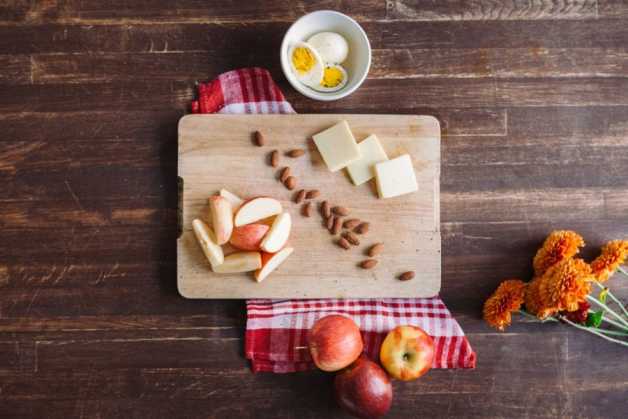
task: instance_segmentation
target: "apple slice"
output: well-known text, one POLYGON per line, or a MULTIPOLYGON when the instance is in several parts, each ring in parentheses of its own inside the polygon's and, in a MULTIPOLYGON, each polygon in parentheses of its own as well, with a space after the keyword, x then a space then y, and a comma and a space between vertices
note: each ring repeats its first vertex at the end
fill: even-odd
POLYGON ((278 215, 275 219, 269 231, 260 246, 261 250, 270 253, 276 253, 285 245, 289 237, 291 229, 291 217, 289 213, 285 212, 278 215))
POLYGON ((260 249, 260 245, 264 237, 270 228, 268 225, 254 223, 234 228, 229 243, 232 245, 242 250, 253 251, 257 251, 260 249))
POLYGON ((229 201, 232 207, 232 209, 234 213, 237 211, 244 201, 243 199, 229 191, 225 189, 221 189, 218 194, 229 201))
POLYGON ((195 219, 192 223, 194 233, 200 246, 213 268, 220 265, 224 262, 224 255, 221 246, 217 244, 214 232, 204 222, 199 219, 195 219))
POLYGON ((257 270, 254 275, 256 281, 261 282, 272 272, 288 258, 294 249, 291 247, 286 247, 276 253, 267 253, 263 252, 261 256, 262 258, 262 268, 257 270))
POLYGON ((227 243, 232 233, 233 227, 233 211, 230 203, 226 198, 219 196, 210 196, 208 204, 209 204, 210 216, 218 245, 221 245, 227 243))
POLYGON ((236 252, 224 258, 224 262, 220 265, 211 267, 215 273, 236 273, 253 271, 261 268, 262 264, 261 259, 261 254, 258 252, 236 252))
POLYGON ((265 197, 258 197, 245 202, 242 205, 237 212, 235 216, 235 226, 237 227, 255 222, 274 215, 280 214, 283 210, 280 202, 276 199, 265 197))

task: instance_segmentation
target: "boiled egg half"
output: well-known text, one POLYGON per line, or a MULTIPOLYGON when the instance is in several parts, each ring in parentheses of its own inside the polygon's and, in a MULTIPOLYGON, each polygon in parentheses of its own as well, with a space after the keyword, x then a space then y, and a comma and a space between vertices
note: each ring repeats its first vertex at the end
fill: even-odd
POLYGON ((290 65, 294 74, 299 82, 311 87, 315 87, 321 84, 324 76, 324 64, 319 54, 312 46, 305 42, 298 42, 292 46, 289 52, 290 65))
POLYGON ((311 87, 315 89, 322 92, 333 92, 337 91, 341 89, 346 85, 348 80, 348 76, 346 70, 341 66, 337 64, 326 64, 324 70, 323 78, 319 85, 311 87))

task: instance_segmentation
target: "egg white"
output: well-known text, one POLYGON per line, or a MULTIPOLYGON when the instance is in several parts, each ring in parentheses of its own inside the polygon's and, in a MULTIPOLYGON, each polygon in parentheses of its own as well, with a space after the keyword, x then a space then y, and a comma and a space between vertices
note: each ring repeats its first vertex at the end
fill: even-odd
POLYGON ((321 32, 310 37, 306 42, 318 51, 323 61, 327 63, 331 63, 340 64, 346 60, 349 50, 348 44, 345 38, 337 33, 333 32, 321 32))
POLYGON ((314 47, 305 42, 297 42, 290 48, 288 57, 289 59, 291 69, 298 81, 310 87, 320 85, 324 74, 324 65, 319 53, 314 47), (298 48, 305 48, 311 53, 314 58, 315 62, 314 66, 309 71, 302 73, 294 67, 293 57, 294 51, 298 48))

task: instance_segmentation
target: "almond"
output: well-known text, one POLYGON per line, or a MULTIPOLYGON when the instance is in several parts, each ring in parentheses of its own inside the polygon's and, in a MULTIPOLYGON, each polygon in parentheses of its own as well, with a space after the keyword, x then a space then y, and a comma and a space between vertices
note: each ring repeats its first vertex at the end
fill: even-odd
POLYGON ((317 198, 320 194, 320 191, 315 189, 313 190, 308 191, 306 195, 306 199, 313 199, 317 198))
POLYGON ((370 225, 370 223, 366 222, 364 222, 360 224, 353 230, 358 234, 364 234, 368 232, 370 225))
POLYGON ((273 167, 277 167, 279 162, 279 153, 277 150, 273 150, 270 154, 270 165, 273 167))
POLYGON ((349 214, 349 210, 345 207, 340 206, 336 206, 332 208, 333 213, 340 216, 345 216, 349 214))
POLYGON ((286 154, 288 157, 295 158, 303 156, 305 153, 306 152, 302 149, 295 149, 288 151, 286 154))
POLYGON ((401 281, 407 281, 413 279, 415 276, 415 272, 413 271, 408 271, 403 273, 397 278, 401 281))
POLYGON ((295 177, 291 176, 290 176, 285 180, 284 184, 287 189, 292 190, 293 190, 296 186, 297 181, 295 177))
POLYGON ((351 218, 353 219, 349 219, 344 222, 343 227, 347 229, 352 229, 361 223, 359 219, 351 218))
POLYGON ((262 147, 266 143, 265 138, 261 132, 259 131, 255 131, 254 136, 254 142, 258 147, 262 147))
POLYGON ((329 231, 331 231, 332 230, 335 219, 335 216, 329 216, 331 217, 327 217, 326 222, 326 226, 329 231))
POLYGON ((377 265, 378 261, 374 259, 368 259, 363 261, 362 261, 359 266, 364 269, 371 269, 375 267, 377 265))
POLYGON ((285 182, 290 175, 291 173, 291 171, 289 167, 285 167, 281 170, 280 179, 281 183, 285 182))
POLYGON ((342 219, 339 217, 335 217, 331 232, 335 235, 339 233, 342 227, 342 219))
POLYGON ((322 202, 321 207, 321 211, 322 215, 326 218, 329 218, 331 215, 331 210, 328 201, 326 201, 326 200, 322 202))
POLYGON ((356 245, 356 246, 360 244, 360 242, 356 235, 349 231, 345 231, 343 235, 351 244, 356 245))
POLYGON ((301 189, 303 190, 299 190, 294 199, 295 203, 299 204, 300 203, 303 201, 306 195, 306 194, 305 190, 301 189))
POLYGON ((371 257, 373 257, 379 254, 383 251, 384 245, 383 243, 376 243, 370 247, 368 251, 368 255, 371 257))
POLYGON ((345 238, 341 237, 337 242, 337 244, 341 247, 346 250, 348 250, 351 246, 347 240, 345 238))
POLYGON ((306 202, 303 206, 302 208, 302 212, 303 216, 308 217, 312 216, 311 215, 311 202, 306 202))

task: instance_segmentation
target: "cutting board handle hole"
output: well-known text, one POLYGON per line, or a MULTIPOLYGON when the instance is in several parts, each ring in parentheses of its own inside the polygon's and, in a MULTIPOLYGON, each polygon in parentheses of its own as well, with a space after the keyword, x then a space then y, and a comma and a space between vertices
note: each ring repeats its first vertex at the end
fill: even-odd
POLYGON ((177 238, 181 238, 183 227, 183 186, 184 182, 183 178, 178 176, 177 182, 178 186, 178 192, 177 215, 177 238))

